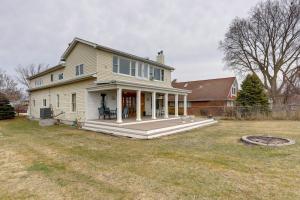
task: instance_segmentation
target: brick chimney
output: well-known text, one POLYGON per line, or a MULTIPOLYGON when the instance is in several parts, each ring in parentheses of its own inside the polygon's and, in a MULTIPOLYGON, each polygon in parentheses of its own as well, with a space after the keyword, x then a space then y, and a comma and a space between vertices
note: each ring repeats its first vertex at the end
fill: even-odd
POLYGON ((162 49, 160 52, 159 50, 157 57, 156 58, 157 62, 162 63, 160 64, 164 64, 164 55, 162 49))

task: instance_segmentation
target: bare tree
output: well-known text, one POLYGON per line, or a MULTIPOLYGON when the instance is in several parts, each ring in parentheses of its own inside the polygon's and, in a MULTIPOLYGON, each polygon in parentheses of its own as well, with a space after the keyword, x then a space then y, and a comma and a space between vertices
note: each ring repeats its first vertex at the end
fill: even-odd
POLYGON ((276 97, 281 94, 287 84, 287 80, 297 66, 296 61, 300 54, 300 0, 268 0, 259 4, 251 10, 249 17, 244 19, 238 18, 234 19, 224 39, 220 44, 220 48, 224 51, 224 58, 227 67, 243 74, 249 72, 257 75, 261 80, 268 92, 274 103, 276 103, 276 97))
POLYGON ((23 96, 21 89, 20 89, 16 86, 18 85, 9 75, 8 76, 4 70, 3 72, 0 68, 0 92, 4 93, 10 101, 15 101, 20 100, 23 96))
POLYGON ((47 69, 48 67, 48 65, 40 64, 36 65, 34 64, 30 64, 32 65, 24 66, 20 65, 15 69, 16 71, 17 76, 16 77, 18 82, 22 85, 27 88, 29 88, 29 83, 28 78, 47 69))
POLYGON ((300 95, 300 66, 298 66, 298 67, 291 71, 289 75, 285 76, 285 80, 284 78, 285 83, 285 87, 283 93, 283 103, 287 103, 290 101, 288 100, 298 95, 300 95))

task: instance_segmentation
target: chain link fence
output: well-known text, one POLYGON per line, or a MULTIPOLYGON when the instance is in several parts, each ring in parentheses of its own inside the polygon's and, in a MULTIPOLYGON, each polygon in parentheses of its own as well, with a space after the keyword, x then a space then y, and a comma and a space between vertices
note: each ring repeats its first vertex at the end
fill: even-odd
POLYGON ((259 119, 267 119, 290 120, 300 120, 300 104, 298 105, 279 105, 266 108, 261 106, 234 106, 230 107, 226 106, 203 106, 195 108, 189 108, 189 113, 199 116, 206 117, 215 117, 221 119, 254 119, 252 120, 259 119))

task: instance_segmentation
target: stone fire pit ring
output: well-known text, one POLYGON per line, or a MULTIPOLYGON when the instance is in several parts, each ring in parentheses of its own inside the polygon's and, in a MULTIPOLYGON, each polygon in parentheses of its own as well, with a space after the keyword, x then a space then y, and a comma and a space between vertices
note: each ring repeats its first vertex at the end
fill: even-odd
POLYGON ((277 147, 290 145, 295 144, 295 141, 290 139, 278 137, 273 136, 255 135, 246 135, 248 136, 244 136, 240 139, 244 142, 248 144, 258 145, 267 146, 277 147))

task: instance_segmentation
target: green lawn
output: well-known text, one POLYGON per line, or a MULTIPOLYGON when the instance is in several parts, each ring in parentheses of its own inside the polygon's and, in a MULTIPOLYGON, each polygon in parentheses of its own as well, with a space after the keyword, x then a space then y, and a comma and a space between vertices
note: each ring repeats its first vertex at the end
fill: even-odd
POLYGON ((153 140, 137 140, 110 136, 102 134, 78 130, 67 126, 39 127, 37 123, 21 118, 0 122, 0 199, 135 199, 277 199, 300 199, 300 121, 222 121, 215 125, 184 133, 153 140), (273 148, 245 145, 239 141, 240 137, 249 134, 268 134, 284 136, 296 140, 295 145, 278 148, 273 148))

